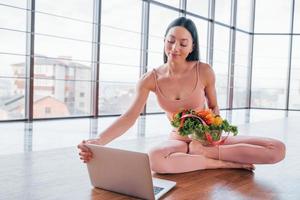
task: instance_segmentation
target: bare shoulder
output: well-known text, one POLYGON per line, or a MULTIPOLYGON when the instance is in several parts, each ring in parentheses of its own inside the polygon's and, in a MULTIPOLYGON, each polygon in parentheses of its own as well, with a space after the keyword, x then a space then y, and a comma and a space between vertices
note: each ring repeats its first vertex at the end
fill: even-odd
POLYGON ((208 84, 215 81, 215 74, 213 69, 209 64, 205 63, 199 62, 198 66, 199 68, 199 73, 201 77, 201 78, 205 84, 208 84))
POLYGON ((211 73, 214 73, 212 68, 209 64, 201 62, 199 62, 198 67, 199 67, 199 71, 203 74, 209 75, 207 74, 211 73))
POLYGON ((143 74, 138 83, 140 88, 141 87, 152 91, 155 91, 155 79, 154 75, 153 70, 151 70, 143 74))

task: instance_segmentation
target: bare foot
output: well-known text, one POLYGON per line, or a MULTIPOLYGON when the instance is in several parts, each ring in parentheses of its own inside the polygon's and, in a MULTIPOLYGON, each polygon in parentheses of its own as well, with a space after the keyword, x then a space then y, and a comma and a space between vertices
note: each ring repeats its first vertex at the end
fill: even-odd
POLYGON ((200 155, 206 156, 206 153, 205 148, 200 142, 193 140, 189 143, 189 154, 200 155))
POLYGON ((236 168, 245 169, 251 171, 255 170, 255 166, 253 164, 241 163, 226 161, 222 161, 224 164, 225 168, 236 168))
POLYGON ((252 164, 243 164, 243 168, 248 170, 253 171, 255 170, 255 166, 252 164))

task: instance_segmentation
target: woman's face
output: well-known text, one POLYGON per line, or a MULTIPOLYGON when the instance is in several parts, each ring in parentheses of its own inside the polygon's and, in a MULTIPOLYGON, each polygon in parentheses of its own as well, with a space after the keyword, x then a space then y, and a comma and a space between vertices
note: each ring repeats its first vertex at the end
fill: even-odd
POLYGON ((189 31, 183 27, 177 26, 172 28, 168 31, 168 32, 165 39, 164 51, 168 58, 168 61, 178 62, 179 61, 185 61, 187 57, 193 50, 193 40, 191 35, 189 31))

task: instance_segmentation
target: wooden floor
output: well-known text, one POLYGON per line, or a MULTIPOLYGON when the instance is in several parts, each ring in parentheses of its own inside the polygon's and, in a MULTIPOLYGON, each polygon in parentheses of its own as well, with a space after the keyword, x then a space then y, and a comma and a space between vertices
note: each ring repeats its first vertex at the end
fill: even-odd
MULTIPOLYGON (((178 185, 162 199, 174 199, 179 200, 186 199, 190 200, 197 199, 272 199, 300 200, 300 117, 289 117, 291 118, 246 124, 239 127, 241 135, 258 135, 280 139, 286 143, 287 149, 287 154, 285 160, 275 165, 256 165, 257 169, 253 173, 245 170, 220 169, 214 170, 206 170, 174 175, 154 175, 154 176, 176 181, 178 185)), ((20 154, 4 155, 0 156, 0 200, 21 199, 35 200, 48 199, 78 199, 82 200, 89 199, 135 199, 126 196, 99 189, 94 189, 90 184, 86 166, 79 161, 76 147, 58 149, 20 154)), ((115 142, 111 145, 121 148, 141 151, 145 151, 162 139, 157 137, 130 141, 115 142)))

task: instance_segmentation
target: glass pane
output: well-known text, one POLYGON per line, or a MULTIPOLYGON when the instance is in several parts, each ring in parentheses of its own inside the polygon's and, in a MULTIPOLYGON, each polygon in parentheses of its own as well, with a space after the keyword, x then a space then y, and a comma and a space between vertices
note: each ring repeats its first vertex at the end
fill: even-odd
MULTIPOLYGON (((138 29, 140 25, 137 24, 136 30, 139 32, 134 32, 123 30, 117 29, 117 28, 104 25, 101 26, 101 44, 103 45, 110 46, 108 45, 114 46, 118 46, 122 47, 135 49, 139 51, 140 49, 141 35, 140 30, 137 30, 138 29)), ((123 50, 126 51, 126 49, 123 50)))
POLYGON ((64 37, 75 39, 79 40, 92 41, 92 24, 63 18, 59 17, 42 14, 36 13, 36 18, 35 23, 36 27, 36 33, 40 33, 50 35, 64 37))
POLYGON ((163 64, 164 41, 164 38, 165 32, 168 26, 172 21, 178 17, 180 15, 176 12, 163 7, 159 7, 155 5, 151 5, 150 7, 149 26, 149 40, 148 47, 149 51, 148 58, 148 71, 163 64), (163 18, 160 16, 164 16, 163 18))
POLYGON ((82 0, 74 0, 76 1, 64 0, 59 2, 47 0, 41 0, 36 2, 36 10, 43 12, 42 14, 38 12, 36 14, 36 25, 35 48, 35 54, 37 55, 55 58, 66 58, 69 60, 78 60, 90 62, 92 56, 91 55, 92 45, 90 41, 92 41, 92 25, 88 23, 92 21, 93 11, 93 1, 91 0, 86 1, 82 0), (80 22, 75 20, 67 19, 65 18, 76 18, 89 22, 80 22), (73 38, 71 39, 64 39, 58 37, 62 37, 73 38), (45 13, 50 13, 60 16, 49 15, 45 13), (72 39, 85 40, 83 41, 77 41, 72 39), (45 34, 47 35, 40 35, 45 34))
POLYGON ((114 0, 110 1, 102 1, 101 31, 100 70, 99 75, 100 79, 99 96, 99 115, 116 114, 120 114, 126 111, 133 100, 135 93, 135 86, 140 74, 140 57, 141 25, 142 1, 136 0, 125 1, 119 0, 114 0))
POLYGON ((27 1, 0 1, 0 14, 1 12, 0 21, 0 93, 0 120, 7 120, 24 119, 24 110, 25 98, 24 93, 19 92, 17 88, 22 88, 24 92, 25 85, 25 79, 21 78, 24 77, 26 55, 26 16, 27 12, 26 10, 27 1), (17 6, 18 8, 9 7, 5 5, 17 6))
POLYGON ((293 43, 292 60, 291 73, 290 86, 289 109, 300 109, 300 56, 298 52, 300 51, 300 36, 294 36, 293 39, 293 43))
POLYGON ((255 36, 254 41, 253 63, 252 78, 251 105, 252 107, 275 108, 279 108, 284 109, 286 104, 287 86, 287 72, 288 62, 289 40, 289 36, 276 36, 268 35, 266 36, 255 36))
POLYGON ((162 3, 165 4, 178 8, 179 8, 179 0, 157 0, 157 1, 162 3))
POLYGON ((234 76, 234 82, 233 107, 236 108, 247 107, 248 105, 248 93, 247 89, 248 81, 249 73, 248 75, 249 67, 248 63, 249 55, 249 35, 241 32, 236 32, 236 38, 235 55, 234 76))
POLYGON ((161 138, 161 140, 167 139, 168 138, 170 133, 173 128, 169 120, 166 115, 147 115, 145 118, 145 123, 144 121, 145 127, 145 133, 147 137, 157 137, 161 138), (162 127, 157 125, 161 125, 162 123, 162 127))
POLYGON ((93 0, 39 0, 34 2, 36 2, 36 11, 39 11, 52 14, 63 16, 71 18, 75 18, 86 21, 92 22, 93 20, 93 0))
POLYGON ((242 1, 237 1, 237 17, 236 21, 237 25, 237 28, 247 31, 251 31, 250 28, 251 15, 253 0, 244 0, 242 1))
POLYGON ((26 57, 24 56, 13 55, 5 54, 1 54, 0 52, 0 77, 25 77, 25 67, 26 57))
POLYGON ((196 1, 190 0, 188 1, 187 2, 187 11, 190 12, 191 12, 198 15, 208 18, 209 1, 210 0, 206 0, 196 1))
POLYGON ((229 46, 229 37, 230 37, 229 33, 230 33, 228 28, 222 26, 216 25, 215 26, 214 44, 213 53, 213 67, 216 77, 216 86, 218 102, 220 108, 227 108, 227 93, 228 73, 228 68, 229 46))
POLYGON ((24 112, 25 98, 24 93, 25 83, 25 79, 4 78, 0 78, 0 120, 7 120, 20 119, 24 118, 24 112))
POLYGON ((132 84, 137 82, 139 78, 140 67, 127 66, 121 65, 105 64, 101 64, 100 67, 100 79, 101 81, 114 82, 129 82, 132 84))
POLYGON ((208 22, 204 20, 190 16, 187 17, 193 20, 196 25, 198 33, 199 40, 200 54, 200 60, 204 62, 207 62, 207 32, 208 22))
POLYGON ((102 1, 102 6, 101 25, 108 26, 118 29, 123 29, 130 30, 136 32, 140 32, 141 29, 140 26, 141 25, 142 1, 138 0, 125 0, 127 1, 119 0, 111 0, 107 1, 102 1))
POLYGON ((147 105, 146 110, 147 108, 147 113, 153 113, 160 112, 164 112, 164 110, 160 108, 160 104, 159 106, 158 101, 156 95, 152 92, 151 91, 147 100, 147 105))
POLYGON ((0 5, 0 14, 1 12, 0 19, 0 28, 14 29, 19 30, 26 31, 26 10, 9 7, 2 5, 0 5), (10 20, 7 20, 8 19, 10 20))
POLYGON ((33 110, 34 114, 34 118, 45 118, 60 117, 79 116, 90 115, 91 97, 91 81, 68 81, 54 80, 34 78, 34 106, 33 110))
POLYGON ((215 20, 219 22, 226 23, 224 24, 230 25, 231 9, 231 1, 227 0, 216 0, 215 3, 215 20))
POLYGON ((55 58, 66 58, 71 60, 90 61, 91 59, 92 44, 88 42, 84 42, 57 38, 46 36, 36 35, 35 38, 35 54, 41 56, 45 56, 55 58))
POLYGON ((136 83, 139 78, 139 71, 140 71, 139 67, 131 67, 127 66, 111 65, 101 64, 100 69, 100 81, 101 79, 99 90, 99 109, 100 115, 116 114, 120 114, 124 112, 128 109, 132 102, 136 93, 135 89, 136 87, 136 83))
POLYGON ((135 91, 136 85, 131 83, 125 83, 112 81, 112 82, 101 81, 100 84, 100 92, 99 107, 99 111, 101 115, 107 115, 124 113, 129 107, 131 104, 134 98, 136 93, 135 91))
POLYGON ((294 33, 296 33, 300 34, 300 0, 295 0, 294 16, 294 25, 293 29, 294 33))
POLYGON ((120 47, 122 48, 109 45, 101 45, 100 56, 100 60, 102 64, 121 65, 128 65, 134 67, 139 67, 140 63, 139 59, 140 57, 140 50, 136 49, 131 49, 120 47))
POLYGON ((255 32, 259 32, 280 33, 286 33, 290 32, 290 26, 291 4, 292 0, 258 0, 260 1, 256 1, 255 16, 255 32))
POLYGON ((0 36, 1 34, 0 41, 0 52, 25 55, 26 53, 26 33, 21 32, 11 31, 0 29, 0 36))
POLYGON ((27 7, 27 0, 0 0, 1 5, 2 4, 14 6, 26 9, 27 7))

